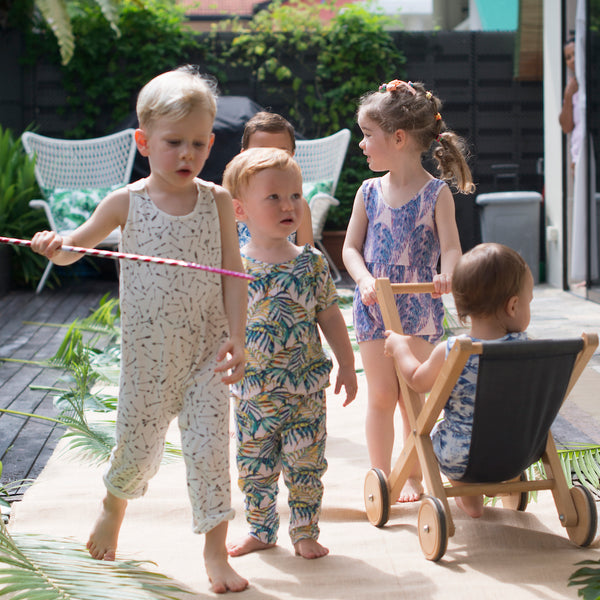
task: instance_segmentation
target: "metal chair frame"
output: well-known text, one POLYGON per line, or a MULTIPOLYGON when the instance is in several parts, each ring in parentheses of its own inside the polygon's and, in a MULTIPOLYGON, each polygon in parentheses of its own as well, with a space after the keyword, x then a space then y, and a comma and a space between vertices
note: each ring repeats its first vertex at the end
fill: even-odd
MULTIPOLYGON (((25 132, 22 136, 22 143, 28 155, 35 159, 35 172, 37 183, 42 190, 96 188, 123 185, 129 183, 136 153, 135 132, 134 128, 129 128, 107 136, 82 140, 69 140, 47 137, 31 132, 25 132)), ((49 203, 41 198, 30 201, 30 207, 44 209, 51 230, 67 236, 72 231, 58 231, 49 203)), ((97 246, 99 247, 117 248, 120 240, 120 229, 116 229, 97 246)), ((54 263, 49 261, 35 292, 41 293, 54 263)))
POLYGON ((335 283, 341 281, 341 275, 337 267, 322 243, 324 227, 330 207, 339 206, 339 202, 335 197, 335 193, 351 136, 350 129, 343 129, 330 136, 308 140, 297 140, 295 158, 300 166, 302 173, 303 183, 332 182, 330 194, 319 192, 309 200, 313 230, 313 236, 316 247, 322 252, 328 261, 335 283))

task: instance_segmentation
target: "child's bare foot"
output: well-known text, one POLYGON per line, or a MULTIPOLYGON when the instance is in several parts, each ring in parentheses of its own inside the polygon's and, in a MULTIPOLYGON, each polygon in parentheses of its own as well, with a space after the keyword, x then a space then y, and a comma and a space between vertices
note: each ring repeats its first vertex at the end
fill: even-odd
POLYGON ((118 538, 127 505, 127 500, 119 498, 108 492, 103 501, 103 507, 91 533, 86 546, 91 556, 96 559, 101 560, 115 560, 118 538))
POLYGON ((424 491, 423 486, 420 480, 415 478, 409 477, 406 482, 398 498, 398 502, 402 503, 407 502, 413 502, 419 500, 424 491))
POLYGON ((240 592, 244 590, 248 587, 248 581, 242 577, 229 565, 227 552, 225 543, 228 525, 227 521, 224 521, 211 530, 206 533, 204 552, 205 568, 210 581, 212 590, 216 593, 224 593, 228 591, 236 592, 240 592))
POLYGON ((259 551, 274 547, 277 544, 271 543, 265 543, 250 535, 248 535, 236 542, 231 542, 227 544, 227 551, 230 556, 235 557, 244 555, 252 552, 259 551))
POLYGON ((483 495, 476 496, 456 496, 455 498, 457 506, 462 510, 468 515, 473 518, 480 518, 483 513, 483 495))
POLYGON ((306 559, 316 559, 325 556, 329 553, 329 549, 321 545, 317 540, 310 538, 303 538, 294 544, 296 554, 306 559))
POLYGON ((205 558, 205 566, 208 577, 211 583, 211 588, 215 593, 240 592, 246 589, 249 584, 247 580, 239 575, 229 564, 226 553, 225 556, 205 558))

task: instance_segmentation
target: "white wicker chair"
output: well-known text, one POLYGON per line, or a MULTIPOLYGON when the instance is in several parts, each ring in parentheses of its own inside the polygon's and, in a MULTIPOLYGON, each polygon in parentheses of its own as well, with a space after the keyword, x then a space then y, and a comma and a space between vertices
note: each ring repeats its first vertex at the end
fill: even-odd
MULTIPOLYGON (((70 190, 95 189, 126 185, 129 181, 136 152, 136 147, 133 127, 104 137, 82 140, 67 140, 52 138, 29 132, 22 133, 22 142, 27 154, 36 159, 35 168, 36 181, 42 190, 70 190)), ((51 229, 63 235, 70 234, 70 229, 58 229, 49 203, 45 200, 35 200, 30 201, 30 206, 44 210, 51 229)), ((113 248, 118 246, 120 239, 120 230, 116 229, 97 246, 113 248)), ((52 267, 50 260, 35 291, 39 293, 43 288, 52 267)))
POLYGON ((319 192, 309 199, 313 231, 313 236, 315 244, 328 260, 335 282, 341 281, 341 276, 335 264, 322 244, 323 231, 330 207, 339 205, 339 201, 334 196, 337 185, 351 136, 349 129, 343 129, 330 136, 309 140, 297 140, 295 158, 301 168, 303 183, 308 184, 326 183, 330 185, 329 193, 319 192))

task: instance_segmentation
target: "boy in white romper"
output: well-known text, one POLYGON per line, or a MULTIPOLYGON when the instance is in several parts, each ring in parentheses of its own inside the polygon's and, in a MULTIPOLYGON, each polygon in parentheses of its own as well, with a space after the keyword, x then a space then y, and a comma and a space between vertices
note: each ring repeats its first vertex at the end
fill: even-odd
MULTIPOLYGON (((162 265, 123 261, 120 278, 122 357, 116 445, 104 480, 107 490, 102 509, 87 545, 91 555, 96 559, 113 560, 128 500, 144 495, 150 478, 157 472, 163 452, 166 431, 173 418, 178 417, 196 533, 205 533, 204 560, 214 592, 241 591, 249 584, 229 566, 225 543, 228 522, 231 518, 228 433, 229 413, 228 385, 241 379, 244 371, 244 337, 247 285, 244 279, 162 265)), ((216 110, 215 91, 193 68, 185 67, 157 76, 144 87, 138 97, 137 110, 140 127, 135 133, 138 151, 149 159, 151 175, 104 198, 90 219, 67 238, 48 231, 36 233, 31 247, 57 264, 70 264, 81 256, 59 250, 62 244, 94 247, 116 227, 122 229, 121 251, 187 260, 218 268, 242 272, 231 198, 225 189, 195 178, 206 161, 214 139, 212 128, 216 110)))

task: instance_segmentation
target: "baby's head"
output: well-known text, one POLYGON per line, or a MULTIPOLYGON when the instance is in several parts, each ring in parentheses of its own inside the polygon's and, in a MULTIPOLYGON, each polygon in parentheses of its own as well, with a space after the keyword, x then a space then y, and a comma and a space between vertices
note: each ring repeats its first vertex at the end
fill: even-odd
POLYGON ((301 174, 300 167, 288 152, 275 148, 251 148, 235 156, 226 167, 223 178, 223 185, 230 193, 232 197, 243 201, 246 192, 249 188, 253 178, 260 173, 268 169, 275 169, 288 172, 299 180, 301 189, 301 174))
POLYGON ((216 115, 216 87, 213 82, 200 75, 196 68, 188 65, 159 75, 151 80, 143 87, 138 96, 136 108, 140 129, 151 129, 153 124, 159 119, 178 120, 185 118, 196 109, 202 109, 213 122, 216 115))
POLYGON ((444 126, 441 116, 441 101, 430 92, 426 90, 422 83, 394 80, 379 87, 379 91, 367 93, 360 100, 358 108, 358 118, 364 115, 379 127, 384 133, 391 135, 400 129, 405 131, 413 137, 423 152, 429 149, 432 143, 443 130, 444 126))
POLYGON ((292 156, 295 152, 295 134, 293 126, 284 118, 279 114, 262 111, 255 114, 246 124, 243 134, 241 147, 243 151, 250 148, 267 147, 279 148, 288 151, 292 156))
POLYGON ((496 315, 505 308, 510 298, 522 296, 527 283, 533 284, 533 279, 526 261, 514 250, 504 245, 496 243, 484 243, 476 246, 462 256, 456 265, 452 277, 452 293, 454 298, 458 316, 463 323, 467 317, 490 317, 496 315))
POLYGON ((253 238, 255 234, 286 238, 297 229, 301 221, 303 209, 302 188, 302 180, 300 168, 288 152, 274 148, 251 148, 235 156, 225 169, 222 185, 232 194, 235 218, 246 223, 253 238))

